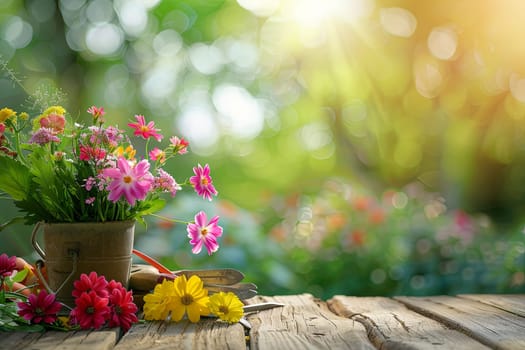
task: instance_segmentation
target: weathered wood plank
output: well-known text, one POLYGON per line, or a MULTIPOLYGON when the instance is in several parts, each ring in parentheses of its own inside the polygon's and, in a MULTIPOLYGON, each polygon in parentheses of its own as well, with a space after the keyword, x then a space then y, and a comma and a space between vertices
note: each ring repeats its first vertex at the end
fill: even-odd
POLYGON ((146 349, 150 350, 163 349, 239 349, 246 350, 246 343, 244 329, 242 325, 238 324, 231 325, 213 318, 202 319, 199 323, 193 324, 187 320, 183 320, 179 322, 158 321, 135 324, 121 339, 114 350, 125 350, 146 349))
POLYGON ((392 349, 484 349, 487 347, 459 332, 448 328, 438 322, 407 309, 404 305, 391 299, 382 297, 361 297, 335 296, 328 301, 329 308, 338 314, 363 324, 367 330, 371 342, 379 349, 387 350, 392 349))
POLYGON ((410 308, 420 313, 444 323, 450 327, 460 330, 484 344, 497 349, 525 349, 525 318, 489 305, 465 298, 461 298, 449 296, 436 296, 434 297, 396 297, 395 299, 402 302, 410 308))
POLYGON ((368 350, 375 349, 368 339, 364 327, 358 323, 343 317, 336 315, 329 310, 324 302, 316 300, 309 294, 302 295, 265 297, 258 297, 250 299, 250 303, 257 302, 267 302, 272 301, 286 304, 285 306, 248 314, 245 316, 252 325, 250 336, 250 350, 301 349, 364 349, 368 350))
POLYGON ((50 331, 43 333, 28 333, 24 332, 0 333, 2 335, 6 334, 6 337, 0 337, 0 348, 5 349, 45 350, 64 350, 68 349, 91 350, 97 349, 106 350, 113 349, 117 341, 119 331, 115 329, 110 330, 94 331, 74 331, 68 332, 50 331))
POLYGON ((459 295, 458 297, 466 298, 488 304, 502 309, 520 316, 525 317, 525 294, 507 294, 503 295, 499 294, 465 294, 463 295, 459 295))

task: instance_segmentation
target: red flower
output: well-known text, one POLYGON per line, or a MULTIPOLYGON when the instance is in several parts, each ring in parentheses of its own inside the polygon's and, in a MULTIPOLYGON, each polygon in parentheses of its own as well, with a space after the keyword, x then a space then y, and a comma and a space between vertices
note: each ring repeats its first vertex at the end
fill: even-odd
POLYGON ((18 313, 20 316, 34 324, 43 323, 51 324, 57 320, 57 314, 61 308, 61 304, 57 302, 54 294, 48 294, 45 290, 41 290, 38 295, 30 294, 26 302, 18 302, 17 304, 19 308, 18 313))
POLYGON ((120 288, 114 288, 109 296, 110 306, 110 310, 109 327, 121 327, 124 332, 130 329, 132 324, 139 321, 135 313, 139 310, 133 301, 132 292, 122 287, 120 288))
POLYGON ((0 255, 0 278, 10 276, 16 268, 16 256, 8 257, 8 255, 4 253, 0 255))
POLYGON ((74 289, 72 294, 75 298, 79 298, 84 292, 95 292, 96 295, 103 298, 107 298, 109 294, 107 289, 108 283, 104 276, 98 276, 96 272, 92 271, 89 276, 84 273, 80 275, 80 279, 74 282, 74 289))
POLYGON ((80 154, 79 156, 80 160, 87 161, 92 160, 90 159, 99 160, 103 159, 106 155, 106 151, 100 148, 94 148, 87 146, 81 145, 80 148, 80 154))
POLYGON ((110 308, 108 305, 109 299, 106 297, 99 297, 95 291, 83 292, 80 296, 75 299, 75 303, 76 307, 72 310, 70 314, 72 321, 79 324, 82 329, 99 329, 105 324, 110 312, 110 308))

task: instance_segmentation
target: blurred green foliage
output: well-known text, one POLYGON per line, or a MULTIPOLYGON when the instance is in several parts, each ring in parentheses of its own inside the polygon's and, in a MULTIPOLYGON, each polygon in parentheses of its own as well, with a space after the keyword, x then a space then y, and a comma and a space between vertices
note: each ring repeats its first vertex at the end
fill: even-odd
MULTIPOLYGON (((0 5, 0 52, 5 68, 0 76, 0 105, 38 113, 39 101, 56 99, 65 93, 64 106, 73 115, 81 115, 91 105, 105 106, 109 118, 122 124, 141 113, 154 120, 166 134, 176 134, 189 139, 192 153, 168 171, 187 174, 195 163, 210 163, 215 183, 220 192, 217 213, 229 208, 228 227, 220 252, 211 258, 185 256, 183 228, 179 227, 176 235, 150 224, 147 233, 138 233, 138 241, 164 257, 172 265, 226 264, 240 267, 268 293, 308 290, 325 296, 331 293, 378 294, 405 293, 411 294, 516 290, 523 287, 523 238, 521 232, 524 208, 525 126, 525 45, 521 39, 525 26, 517 14, 525 9, 521 1, 505 0, 500 2, 391 0, 327 0, 321 5, 313 0, 26 0, 4 0, 0 5), (344 191, 348 187, 357 189, 381 210, 383 223, 367 223, 369 212, 356 209, 344 191), (390 189, 406 195, 407 204, 401 209, 379 199, 390 189), (472 226, 468 231, 457 226, 458 215, 465 215, 472 226), (415 182, 421 187, 413 197, 408 192, 415 182), (9 70, 14 72, 24 87, 14 84, 9 70), (468 213, 481 213, 482 223, 468 213), (429 199, 430 193, 439 193, 438 199, 429 199)), ((30 254, 25 245, 30 228, 16 226, 3 231, 0 238, 19 255, 30 254)), ((194 215, 184 209, 203 206, 177 198, 171 211, 194 215)), ((15 209, 1 201, 0 220, 10 217, 15 209)))

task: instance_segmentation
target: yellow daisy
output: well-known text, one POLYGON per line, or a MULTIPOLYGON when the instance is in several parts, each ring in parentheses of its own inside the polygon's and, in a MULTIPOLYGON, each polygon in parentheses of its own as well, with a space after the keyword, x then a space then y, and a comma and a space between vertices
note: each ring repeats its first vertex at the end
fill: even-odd
POLYGON ((9 118, 16 116, 16 112, 11 109, 7 108, 4 108, 0 109, 0 123, 2 123, 6 121, 9 118))
POLYGON ((170 312, 170 303, 174 296, 175 296, 174 292, 175 290, 173 281, 163 280, 163 282, 156 285, 153 292, 144 296, 144 304, 143 308, 144 312, 144 318, 147 320, 165 320, 170 312))
POLYGON ((197 276, 192 276, 187 280, 185 275, 177 277, 174 281, 174 293, 175 295, 170 306, 171 310, 171 316, 173 321, 180 321, 185 314, 187 314, 190 321, 195 323, 199 321, 201 316, 209 315, 209 310, 208 305, 209 299, 207 290, 203 288, 203 281, 197 276))
POLYGON ((243 304, 235 294, 231 292, 220 292, 210 296, 209 301, 209 308, 211 312, 222 320, 230 323, 234 323, 238 322, 242 317, 244 313, 243 304))

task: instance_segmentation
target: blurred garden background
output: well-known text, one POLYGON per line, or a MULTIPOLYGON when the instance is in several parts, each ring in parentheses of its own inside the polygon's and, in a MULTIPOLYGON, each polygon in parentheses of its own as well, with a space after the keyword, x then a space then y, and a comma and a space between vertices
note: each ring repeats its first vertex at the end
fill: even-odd
MULTIPOLYGON (((190 153, 177 159, 168 169, 180 183, 192 175, 193 165, 209 163, 219 196, 212 203, 180 191, 162 215, 190 220, 199 209, 219 216, 225 230, 218 253, 192 255, 184 225, 148 218, 148 227, 137 226, 136 247, 173 268, 233 267, 244 272, 248 281, 258 284, 260 294, 287 294, 309 292, 323 299, 334 294, 359 295, 407 295, 506 292, 525 292, 525 41, 524 2, 519 0, 433 0, 114 0, 3 0, 0 4, 0 106, 37 114, 41 105, 61 103, 72 117, 82 118, 90 105, 104 106, 107 120, 124 125, 139 113, 154 121, 164 134, 180 135, 190 141, 190 153)), ((32 227, 17 224, 0 231, 0 251, 34 260, 29 238, 32 227)), ((0 223, 17 214, 11 202, 0 198, 0 223)))

